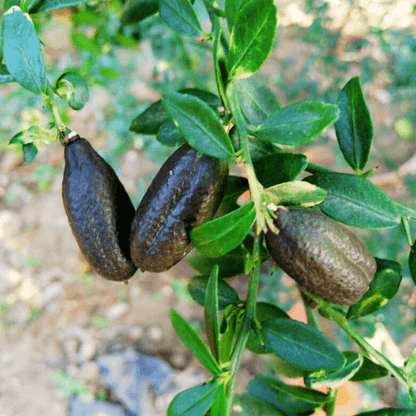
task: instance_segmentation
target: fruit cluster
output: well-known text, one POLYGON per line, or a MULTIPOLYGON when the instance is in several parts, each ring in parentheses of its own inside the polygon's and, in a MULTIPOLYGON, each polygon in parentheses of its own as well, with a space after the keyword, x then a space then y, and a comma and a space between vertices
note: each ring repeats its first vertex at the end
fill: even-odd
POLYGON ((109 280, 122 281, 131 278, 138 268, 144 271, 161 272, 167 270, 181 260, 193 248, 188 234, 196 226, 211 219, 215 214, 224 193, 229 168, 225 161, 199 154, 186 143, 170 156, 157 174, 143 198, 136 211, 124 187, 112 168, 91 146, 87 140, 73 134, 65 137, 65 166, 62 189, 64 206, 73 233, 84 256, 91 266, 103 277, 109 280))
MULTIPOLYGON (((72 231, 83 254, 89 263, 100 275, 109 280, 122 281, 132 277, 139 267, 142 271, 161 272, 167 270, 180 261, 192 248, 190 232, 193 228, 213 218, 223 197, 228 173, 228 163, 223 160, 199 154, 187 144, 182 145, 165 162, 155 177, 136 211, 124 187, 111 167, 91 146, 86 140, 73 133, 65 138, 65 166, 63 182, 63 201, 72 231)), ((362 297, 376 271, 375 259, 362 243, 347 229, 317 211, 298 207, 280 208, 275 211, 274 224, 278 232, 269 229, 265 236, 266 245, 276 264, 297 282, 299 286, 316 296, 336 304, 351 305, 362 297)))

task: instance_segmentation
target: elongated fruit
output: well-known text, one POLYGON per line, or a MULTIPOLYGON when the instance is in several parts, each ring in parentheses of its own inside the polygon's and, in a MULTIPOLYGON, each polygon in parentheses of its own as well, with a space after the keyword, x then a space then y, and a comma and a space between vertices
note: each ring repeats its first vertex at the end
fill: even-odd
POLYGON ((228 169, 226 161, 199 154, 186 143, 170 156, 158 172, 140 203, 133 220, 130 241, 131 256, 134 264, 143 271, 160 272, 167 270, 181 260, 193 248, 189 235, 191 229, 213 218, 222 198, 225 188, 228 169))
POLYGON ((67 139, 65 146, 65 166, 62 191, 65 210, 73 233, 84 256, 90 265, 103 277, 109 280, 121 281, 130 278, 137 270, 130 258, 129 243, 129 236, 133 217, 135 212, 134 207, 124 187, 111 167, 91 146, 87 140, 75 135, 67 139))
POLYGON ((276 264, 297 282, 300 286, 313 294, 330 302, 348 306, 358 301, 366 291, 376 271, 376 262, 372 255, 361 241, 345 227, 333 221, 319 212, 300 208, 285 208, 276 210, 275 226, 280 231, 276 234, 269 229, 266 235, 266 244, 276 264))

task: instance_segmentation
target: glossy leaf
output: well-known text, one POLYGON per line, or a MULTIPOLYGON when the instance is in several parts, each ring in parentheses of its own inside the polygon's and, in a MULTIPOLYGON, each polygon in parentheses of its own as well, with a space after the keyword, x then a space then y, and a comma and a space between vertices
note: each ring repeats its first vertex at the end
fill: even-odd
POLYGON ((383 307, 395 296, 399 288, 402 278, 402 273, 400 264, 396 262, 387 260, 376 259, 377 265, 377 271, 373 279, 369 284, 369 288, 358 302, 350 306, 347 313, 347 319, 353 319, 371 314, 383 307))
POLYGON ((173 121, 169 120, 165 122, 159 130, 156 136, 156 140, 165 146, 169 146, 174 147, 183 145, 186 141, 176 126, 173 121))
POLYGON ((298 321, 278 318, 277 319, 269 320, 264 323, 262 330, 266 342, 266 346, 270 347, 279 357, 288 362, 306 370, 311 371, 322 369, 335 370, 340 368, 344 363, 345 359, 341 352, 318 330, 298 321))
POLYGON ((272 386, 278 390, 288 394, 289 395, 310 403, 315 403, 313 404, 321 405, 330 401, 332 397, 319 391, 308 388, 298 386, 288 385, 277 379, 275 379, 272 386))
POLYGON ((179 130, 188 142, 191 147, 200 152, 218 158, 231 159, 234 152, 229 138, 217 114, 204 102, 199 98, 184 94, 176 93, 171 93, 163 97, 163 104, 177 126, 179 130))
MULTIPOLYGON (((281 318, 290 319, 286 312, 274 305, 269 303, 263 302, 257 302, 256 307, 256 319, 261 327, 267 320, 277 318, 281 318)), ((248 350, 256 354, 266 354, 272 352, 272 350, 269 345, 262 344, 254 330, 250 331, 246 346, 248 350)))
POLYGON ((254 163, 257 178, 265 188, 271 187, 271 186, 285 182, 293 181, 300 175, 307 165, 307 158, 305 155, 292 153, 276 153, 261 158, 254 163))
POLYGON ((268 403, 279 409, 286 415, 295 415, 312 414, 314 410, 321 406, 320 405, 303 400, 276 388, 275 384, 276 378, 265 376, 257 376, 249 382, 248 391, 250 395, 268 403))
POLYGON ((236 176, 231 175, 227 177, 227 185, 218 213, 223 215, 236 209, 240 206, 237 203, 238 198, 246 191, 249 189, 248 181, 247 178, 236 176))
MULTIPOLYGON (((4 84, 13 82, 17 82, 9 72, 5 64, 0 64, 0 84, 4 84)), ((1 39, 0 37, 0 41, 1 43, 1 39)), ((1 59, 1 55, 0 57, 1 59)))
POLYGON ((197 249, 209 257, 219 257, 225 254, 241 244, 253 225, 256 217, 254 204, 251 202, 228 214, 205 223, 193 229, 190 234, 192 242, 197 249))
MULTIPOLYGON (((32 8, 30 8, 30 13, 37 13, 42 12, 44 13, 49 11, 78 5, 90 2, 90 0, 41 0, 36 2, 32 8)), ((101 1, 103 0, 98 0, 101 1)))
POLYGON ((170 404, 167 411, 167 416, 205 416, 212 404, 218 390, 219 386, 216 381, 197 385, 179 393, 174 398, 170 404))
POLYGON ((240 245, 234 249, 222 256, 213 258, 204 255, 195 250, 186 257, 186 261, 189 263, 191 267, 202 275, 209 275, 212 269, 215 265, 219 265, 219 274, 220 278, 226 278, 236 276, 244 273, 244 253, 240 245))
POLYGON ((65 97, 69 104, 72 109, 78 110, 82 109, 85 104, 89 98, 89 91, 88 86, 84 79, 77 73, 68 72, 61 75, 56 82, 55 88, 55 92, 61 97, 65 97))
POLYGON ((235 20, 238 13, 241 9, 244 4, 245 0, 226 0, 225 3, 225 10, 227 21, 228 28, 231 33, 232 28, 234 25, 235 20))
POLYGON ((32 21, 28 14, 23 14, 19 7, 14 6, 3 15, 3 40, 3 56, 8 71, 21 86, 30 91, 39 95, 45 92, 47 87, 47 82, 45 70, 45 64, 38 37, 32 21))
POLYGON ((264 401, 258 398, 245 394, 241 395, 236 395, 234 398, 233 407, 233 411, 236 416, 286 416, 285 414, 275 407, 264 401))
POLYGON ((250 78, 238 80, 234 80, 230 86, 235 90, 235 96, 246 119, 251 124, 257 126, 269 115, 280 108, 280 106, 275 96, 270 89, 267 88, 256 75, 250 78))
POLYGON ((336 388, 338 387, 347 381, 358 371, 361 366, 363 362, 363 358, 361 355, 354 352, 343 352, 346 359, 346 365, 340 369, 333 372, 326 372, 318 371, 314 373, 309 374, 304 377, 305 385, 308 387, 321 387, 326 386, 332 388, 336 388))
POLYGON ((371 411, 359 413, 359 414, 355 416, 415 416, 415 414, 416 410, 414 409, 394 408, 383 408, 385 409, 380 409, 375 411, 371 411))
MULTIPOLYGON (((159 130, 166 122, 170 120, 170 116, 163 106, 162 99, 153 103, 135 118, 130 126, 130 130, 139 134, 147 134, 152 135, 157 134, 159 130)), ((180 93, 195 96, 206 102, 209 106, 215 110, 220 106, 221 102, 217 96, 207 91, 194 88, 189 88, 187 89, 183 89, 179 91, 180 93)))
POLYGON ((220 384, 215 396, 210 412, 209 416, 227 416, 227 399, 225 389, 226 385, 227 384, 224 383, 220 384))
POLYGON ((160 0, 159 8, 161 17, 172 30, 182 35, 193 37, 198 36, 202 34, 202 29, 194 10, 189 0, 160 0))
MULTIPOLYGON (((205 306, 206 297, 208 281, 208 276, 196 276, 190 280, 188 285, 188 289, 194 301, 198 303, 201 306, 205 306)), ((225 309, 228 305, 235 304, 240 300, 237 293, 234 289, 221 279, 218 282, 218 309, 221 310, 225 309)))
POLYGON ((299 146, 310 142, 336 121, 339 115, 339 110, 337 106, 319 101, 304 101, 289 105, 273 113, 269 116, 256 128, 252 130, 253 134, 260 139, 283 145, 299 146))
POLYGON ((130 25, 137 23, 154 14, 158 12, 159 8, 159 0, 127 0, 125 4, 121 15, 120 20, 121 25, 125 26, 130 25))
POLYGON ((218 287, 218 266, 215 266, 210 275, 206 289, 205 303, 204 308, 205 330, 210 348, 213 355, 216 360, 219 361, 219 309, 218 302, 219 298, 218 287))
POLYGON ((416 239, 411 248, 408 260, 408 263, 411 276, 415 284, 416 284, 416 239))
POLYGON ((187 321, 174 310, 171 310, 170 314, 170 318, 172 325, 180 339, 195 356, 214 376, 218 376, 221 372, 218 363, 212 355, 208 348, 199 335, 187 321))
POLYGON ((277 23, 277 10, 272 0, 251 0, 246 2, 237 15, 235 21, 231 34, 230 43, 230 48, 228 56, 228 70, 230 78, 246 78, 250 76, 260 68, 267 58, 272 48, 276 31, 277 23))
POLYGON ((271 201, 277 205, 297 205, 307 207, 311 207, 320 203, 325 200, 327 193, 326 191, 316 186, 303 181, 295 181, 291 182, 287 182, 279 184, 267 189, 266 191, 271 201))
MULTIPOLYGON (((254 164, 258 161, 263 157, 279 153, 285 153, 281 149, 269 142, 264 141, 250 138, 248 142, 251 158, 254 164)), ((236 127, 235 126, 229 131, 229 136, 231 140, 236 151, 240 151, 240 146, 238 134, 236 127)))
POLYGON ((409 389, 409 394, 413 402, 416 402, 416 349, 415 347, 413 351, 405 362, 404 371, 409 389))
POLYGON ((361 366, 357 372, 349 380, 355 382, 360 382, 372 380, 385 377, 389 374, 388 370, 384 367, 380 365, 375 363, 366 357, 363 357, 363 362, 361 366))
POLYGON ((326 190, 328 194, 324 202, 320 205, 320 209, 328 216, 338 221, 352 226, 369 229, 385 228, 394 227, 400 223, 400 216, 394 201, 390 199, 387 195, 376 186, 366 179, 362 177, 354 175, 332 172, 326 173, 317 173, 305 179, 309 182, 316 185, 326 190))
POLYGON ((370 112, 365 100, 359 77, 355 77, 350 79, 341 91, 338 98, 338 106, 340 110, 340 114, 339 118, 335 124, 335 130, 339 146, 347 162, 354 170, 361 171, 366 165, 369 157, 373 136, 373 127, 370 112))

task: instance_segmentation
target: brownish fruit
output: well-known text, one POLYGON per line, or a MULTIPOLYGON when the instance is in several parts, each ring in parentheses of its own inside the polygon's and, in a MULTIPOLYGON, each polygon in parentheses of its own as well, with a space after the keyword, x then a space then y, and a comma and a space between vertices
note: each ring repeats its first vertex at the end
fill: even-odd
POLYGON ((134 207, 124 187, 111 167, 91 146, 88 141, 76 135, 68 136, 65 145, 65 166, 62 191, 65 210, 73 233, 84 256, 90 265, 103 277, 109 280, 121 281, 130 278, 137 270, 130 258, 129 243, 129 236, 133 217, 135 212, 134 207))
POLYGON ((171 155, 163 165, 155 177, 143 198, 137 210, 133 220, 130 241, 131 256, 134 264, 143 271, 160 272, 167 270, 181 260, 192 248, 189 232, 195 227, 213 218, 224 194, 228 169, 226 161, 199 154, 186 143, 171 155))
POLYGON ((358 301, 367 290, 376 270, 376 262, 372 255, 361 241, 345 227, 333 221, 319 212, 301 208, 281 208, 276 211, 275 227, 280 231, 276 234, 269 229, 265 236, 267 246, 276 264, 297 282, 300 286, 316 296, 320 297, 329 302, 348 306, 358 301))

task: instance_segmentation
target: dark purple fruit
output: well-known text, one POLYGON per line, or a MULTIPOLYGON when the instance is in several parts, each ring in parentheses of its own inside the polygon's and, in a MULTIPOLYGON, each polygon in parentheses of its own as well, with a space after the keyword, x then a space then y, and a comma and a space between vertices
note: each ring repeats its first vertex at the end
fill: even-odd
POLYGON ((87 140, 75 135, 68 138, 65 145, 65 166, 62 191, 65 210, 73 233, 84 256, 90 265, 103 277, 109 280, 120 281, 130 278, 137 270, 130 258, 129 243, 129 238, 132 220, 135 212, 134 207, 124 187, 111 167, 91 146, 87 140))
POLYGON ((158 172, 140 203, 133 220, 130 241, 130 250, 132 259, 135 265, 143 271, 160 272, 167 270, 180 261, 192 248, 189 232, 195 227, 213 218, 224 194, 228 169, 226 161, 199 154, 186 143, 169 157, 158 172))
POLYGON ((345 227, 333 221, 319 212, 300 208, 290 208, 286 209, 277 209, 274 223, 279 231, 277 235, 269 229, 265 237, 267 246, 276 264, 297 282, 299 286, 307 290, 314 295, 335 304, 350 305, 358 301, 367 290, 368 286, 376 271, 376 262, 372 255, 361 241, 345 227))

